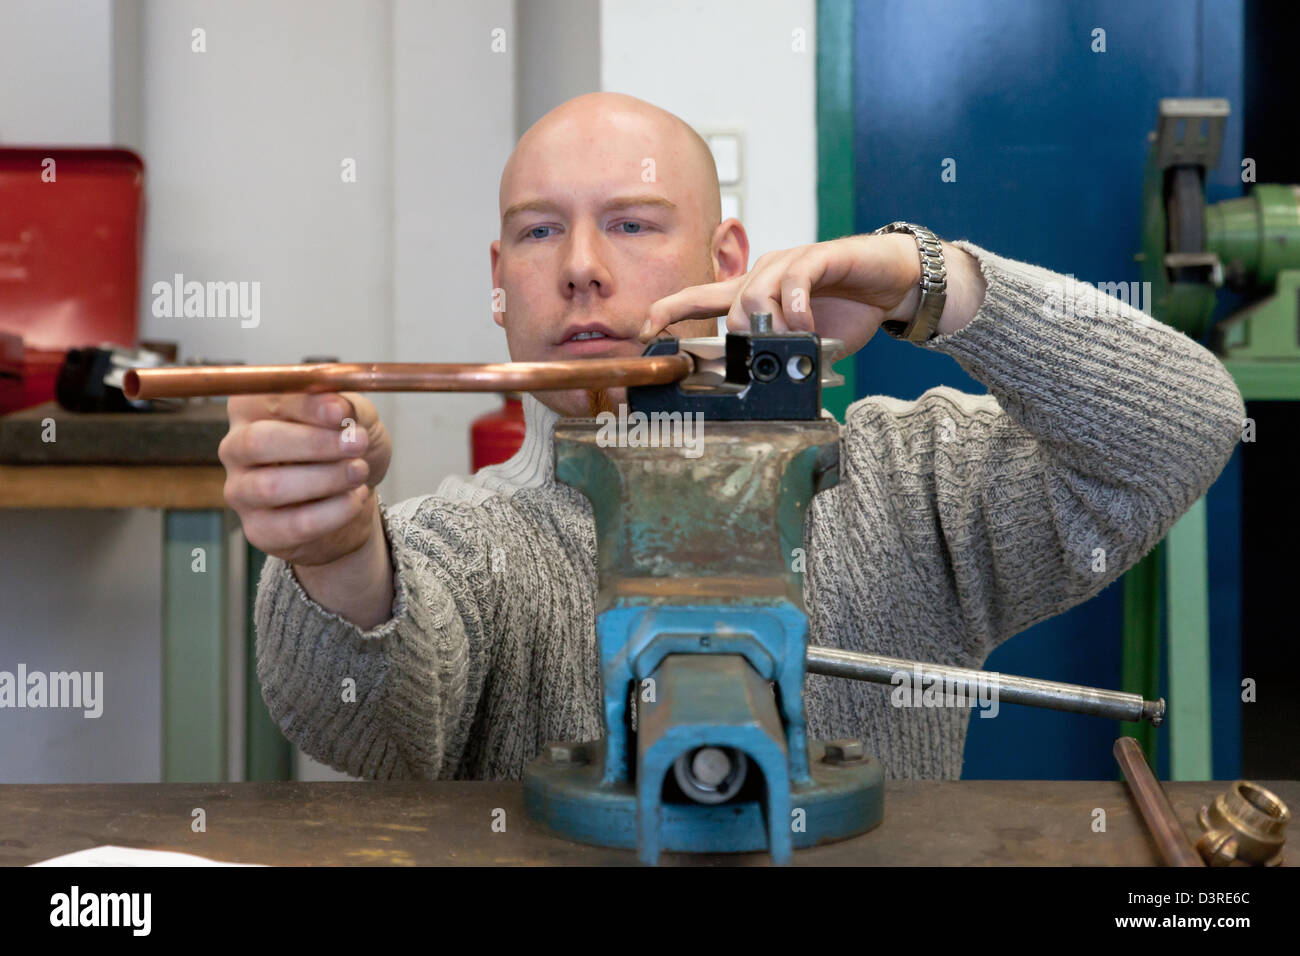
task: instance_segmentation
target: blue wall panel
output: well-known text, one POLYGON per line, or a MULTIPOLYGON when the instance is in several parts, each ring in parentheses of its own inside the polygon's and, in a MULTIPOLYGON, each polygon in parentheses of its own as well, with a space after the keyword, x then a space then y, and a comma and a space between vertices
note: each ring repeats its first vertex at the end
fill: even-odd
MULTIPOLYGON (((1143 3, 1048 0, 866 0, 855 7, 855 71, 856 229, 865 232, 897 218, 924 223, 946 239, 967 238, 986 249, 1092 282, 1136 280, 1142 170, 1159 97, 1222 96, 1234 106, 1222 162, 1210 184, 1211 200, 1239 194, 1243 10, 1240 0, 1149 0, 1143 3), (956 161, 956 182, 940 181, 946 157, 956 161), (1095 28, 1105 29, 1106 52, 1092 52, 1095 28)), ((969 778, 1114 778, 1111 750, 1118 723, 1008 705, 995 720, 972 719, 964 775, 969 778)), ((1092 601, 1011 639, 987 660, 992 670, 1108 687, 1119 687, 1121 585, 1116 583, 1092 601)), ((887 394, 911 400, 933 385, 945 384, 976 393, 986 392, 952 361, 879 335, 857 357, 858 395, 887 394)), ((1237 531, 1234 491, 1215 488, 1210 498, 1212 567, 1220 571, 1212 597, 1216 666, 1238 654, 1235 610, 1238 593, 1232 537, 1237 531)), ((1216 701, 1216 769, 1231 767, 1236 738, 1230 702, 1216 701)))

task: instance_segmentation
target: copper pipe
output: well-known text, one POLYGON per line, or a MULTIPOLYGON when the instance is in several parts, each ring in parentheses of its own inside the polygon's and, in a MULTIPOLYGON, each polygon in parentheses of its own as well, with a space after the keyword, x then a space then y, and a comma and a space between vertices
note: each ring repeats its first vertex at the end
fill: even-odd
POLYGON ((1137 740, 1132 737, 1120 737, 1114 745, 1114 754, 1127 781, 1133 797, 1166 865, 1184 867, 1204 867, 1204 862, 1183 829, 1167 796, 1152 772, 1137 740))
POLYGON ((130 369, 125 375, 123 389, 129 399, 143 399, 290 392, 412 392, 435 391, 476 392, 539 391, 581 388, 604 388, 673 383, 690 375, 695 365, 691 356, 682 353, 662 356, 484 364, 424 363, 330 363, 271 366, 204 366, 130 369))

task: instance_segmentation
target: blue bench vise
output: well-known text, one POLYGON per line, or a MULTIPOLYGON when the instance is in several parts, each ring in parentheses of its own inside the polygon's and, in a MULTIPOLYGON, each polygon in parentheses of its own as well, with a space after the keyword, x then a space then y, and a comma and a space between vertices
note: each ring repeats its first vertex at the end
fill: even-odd
MULTIPOLYGON (((809 628, 803 600, 804 520, 813 497, 838 481, 839 427, 821 414, 821 384, 830 364, 817 335, 770 332, 770 318, 755 315, 752 332, 727 334, 723 367, 681 383, 630 388, 617 430, 611 414, 557 423, 554 437, 556 478, 585 494, 593 508, 597 539, 598 582, 596 631, 602 678, 604 737, 599 740, 549 743, 524 772, 525 799, 529 817, 560 836, 579 842, 638 850, 642 863, 656 864, 662 852, 714 853, 767 852, 775 864, 790 863, 794 849, 856 836, 878 825, 883 815, 883 768, 856 740, 824 743, 806 738, 803 689, 809 628)), ((676 339, 659 339, 644 354, 672 354, 680 347, 676 339)))

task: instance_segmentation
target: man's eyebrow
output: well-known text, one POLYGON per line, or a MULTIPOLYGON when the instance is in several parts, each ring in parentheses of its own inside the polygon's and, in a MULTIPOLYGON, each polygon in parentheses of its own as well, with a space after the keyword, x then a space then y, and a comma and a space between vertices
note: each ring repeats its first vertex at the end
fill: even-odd
POLYGON ((602 209, 606 211, 614 209, 620 209, 639 206, 655 206, 670 209, 675 209, 676 205, 666 198, 651 194, 641 194, 616 197, 602 204, 602 209))
POLYGON ((547 200, 536 199, 513 204, 507 208, 502 216, 502 223, 506 222, 512 217, 521 213, 533 211, 548 212, 557 210, 558 206, 554 203, 547 200))
MULTIPOLYGON (((676 209, 676 204, 663 197, 651 194, 640 194, 615 197, 601 204, 602 211, 643 206, 653 206, 668 209, 676 209)), ((559 205, 548 200, 534 199, 513 204, 506 209, 502 217, 503 224, 516 215, 527 212, 553 212, 559 209, 559 205)))

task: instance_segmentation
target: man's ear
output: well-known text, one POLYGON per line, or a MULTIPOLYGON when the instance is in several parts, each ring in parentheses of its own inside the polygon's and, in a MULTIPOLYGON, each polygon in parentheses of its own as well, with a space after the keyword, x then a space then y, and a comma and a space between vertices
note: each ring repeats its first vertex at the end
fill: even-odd
POLYGON ((734 217, 720 223, 714 230, 711 245, 711 256, 715 273, 715 281, 723 281, 744 274, 748 269, 749 240, 742 224, 734 217))
POLYGON ((500 327, 504 328, 505 314, 506 305, 504 287, 501 281, 500 258, 500 240, 493 240, 490 245, 490 254, 493 289, 492 294, 493 321, 500 327))

